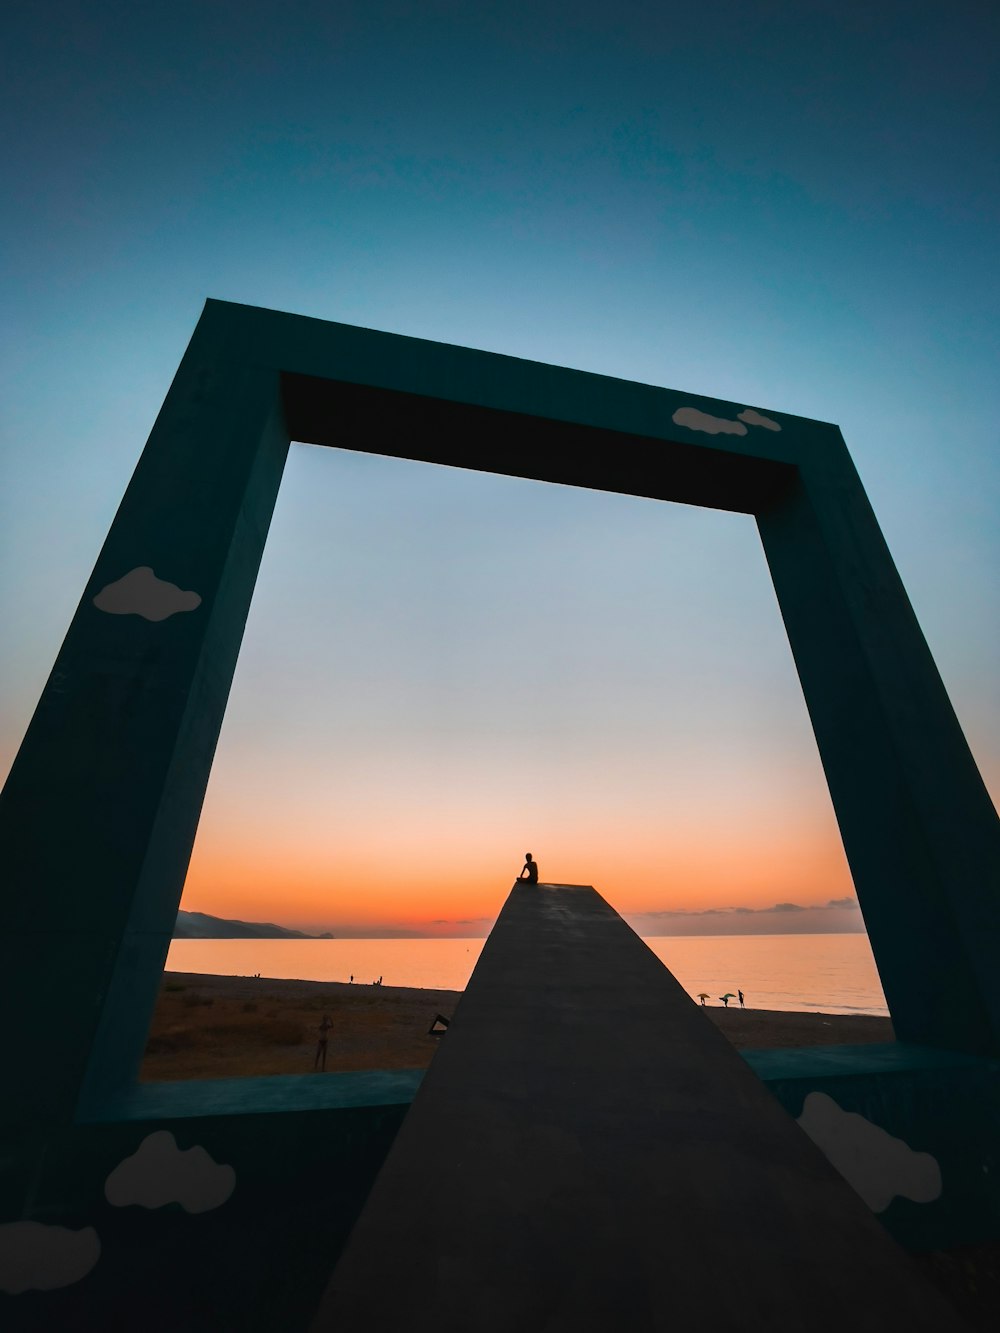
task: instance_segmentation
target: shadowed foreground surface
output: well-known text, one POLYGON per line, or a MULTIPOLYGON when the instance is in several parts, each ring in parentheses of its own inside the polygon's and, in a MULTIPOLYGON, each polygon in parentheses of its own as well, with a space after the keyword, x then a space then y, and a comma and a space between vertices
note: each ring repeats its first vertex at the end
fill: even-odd
MULTIPOLYGON (((451 1018, 462 994, 454 991, 265 978, 166 973, 143 1067, 143 1081, 297 1074, 313 1070, 317 1026, 324 1012, 335 1022, 329 1034, 327 1071, 426 1068, 439 1044, 427 1031, 437 1012, 451 1018)), ((891 1019, 875 1017, 708 1007, 702 1011, 737 1048, 779 1048, 879 1043, 893 1040, 891 1019)), ((985 1331, 1000 1328, 1000 1241, 914 1256, 919 1266, 955 1303, 972 1328, 985 1331)))
POLYGON ((513 1328, 550 1333, 757 1328, 784 1330, 947 1330, 960 1327, 951 1308, 779 1105, 705 1014, 698 1011, 660 962, 592 888, 517 885, 508 899, 443 1043, 413 1103, 333 1275, 313 1327, 315 1331, 404 1327, 417 1333, 506 1333, 513 1328))

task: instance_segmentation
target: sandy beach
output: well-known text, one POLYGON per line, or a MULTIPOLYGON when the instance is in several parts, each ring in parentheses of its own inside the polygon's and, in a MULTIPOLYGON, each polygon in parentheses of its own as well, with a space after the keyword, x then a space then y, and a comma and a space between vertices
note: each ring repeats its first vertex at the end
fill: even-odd
MULTIPOLYGON (((313 1070, 319 1026, 325 1015, 330 1019, 326 1064, 327 1071, 426 1067, 439 1041, 427 1032, 438 1014, 450 1019, 462 994, 456 991, 183 973, 165 973, 141 1075, 144 1082, 301 1073, 313 1070)), ((776 1048, 892 1041, 893 1031, 890 1018, 754 1010, 711 1006, 704 1010, 736 1047, 776 1048)))

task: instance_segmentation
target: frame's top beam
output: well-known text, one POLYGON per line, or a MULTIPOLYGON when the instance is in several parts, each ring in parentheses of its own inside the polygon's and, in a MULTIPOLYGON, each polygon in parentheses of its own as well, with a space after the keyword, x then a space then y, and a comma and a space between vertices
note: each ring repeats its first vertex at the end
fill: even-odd
POLYGON ((774 496, 804 453, 819 456, 844 449, 836 426, 787 414, 502 355, 225 302, 208 301, 192 347, 214 358, 227 353, 282 374, 289 431, 295 439, 391 455, 754 513, 774 496), (660 444, 672 446, 658 458, 660 444))

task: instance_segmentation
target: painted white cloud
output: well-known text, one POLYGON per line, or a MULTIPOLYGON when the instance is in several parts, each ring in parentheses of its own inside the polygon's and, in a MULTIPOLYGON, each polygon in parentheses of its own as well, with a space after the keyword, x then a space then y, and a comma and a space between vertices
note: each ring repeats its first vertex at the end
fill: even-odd
POLYGON ((77 1230, 25 1220, 0 1225, 0 1290, 15 1295, 31 1290, 49 1291, 71 1285, 86 1276, 97 1262, 101 1251, 99 1238, 93 1226, 77 1230))
POLYGON ((739 421, 714 416, 692 407, 682 407, 675 411, 672 418, 674 423, 692 430, 715 434, 733 434, 742 436, 747 434, 746 426, 739 421))
POLYGON ((155 1209, 177 1202, 189 1213, 202 1213, 218 1207, 230 1197, 235 1185, 236 1174, 231 1166, 216 1163, 203 1147, 196 1146, 186 1150, 179 1149, 172 1133, 162 1130, 148 1135, 133 1155, 125 1159, 110 1173, 105 1184, 105 1194, 111 1205, 121 1207, 132 1205, 155 1209))
POLYGON ((157 578, 151 567, 144 566, 135 568, 116 581, 106 585, 92 600, 97 609, 110 614, 122 615, 135 614, 151 621, 161 621, 175 614, 194 610, 203 600, 197 592, 181 590, 177 585, 157 578))
POLYGON ((897 1195, 920 1203, 932 1201, 941 1195, 942 1183, 939 1164, 930 1153, 917 1151, 858 1113, 844 1111, 828 1094, 813 1092, 807 1095, 798 1123, 835 1167, 875 1213, 883 1211, 897 1195))
POLYGON ((737 414, 740 420, 754 426, 762 427, 772 431, 781 431, 782 428, 779 423, 768 417, 761 414, 754 409, 747 408, 737 414))

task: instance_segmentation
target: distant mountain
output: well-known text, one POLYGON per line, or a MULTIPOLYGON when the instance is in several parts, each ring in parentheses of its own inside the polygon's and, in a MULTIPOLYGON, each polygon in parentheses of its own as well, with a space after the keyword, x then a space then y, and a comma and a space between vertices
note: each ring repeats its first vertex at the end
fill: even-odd
POLYGON ((328 931, 316 937, 303 932, 269 923, 261 923, 222 919, 207 914, 179 910, 172 938, 184 939, 215 938, 282 938, 305 939, 315 938, 328 939, 333 937, 328 931))

